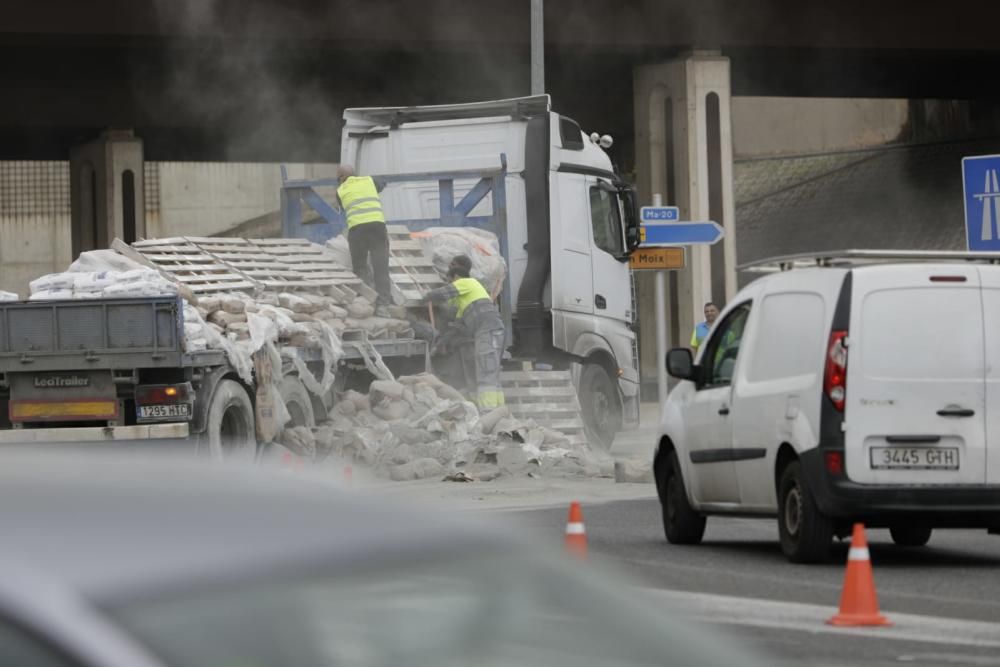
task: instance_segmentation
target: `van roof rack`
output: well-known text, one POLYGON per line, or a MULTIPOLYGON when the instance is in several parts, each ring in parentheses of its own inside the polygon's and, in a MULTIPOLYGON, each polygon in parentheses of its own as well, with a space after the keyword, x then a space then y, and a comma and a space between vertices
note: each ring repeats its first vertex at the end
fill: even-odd
POLYGON ((755 272, 770 272, 785 271, 800 268, 831 267, 849 267, 880 263, 914 262, 931 261, 1000 263, 1000 252, 979 252, 936 250, 874 250, 852 249, 848 250, 793 254, 764 259, 738 265, 737 270, 755 272))

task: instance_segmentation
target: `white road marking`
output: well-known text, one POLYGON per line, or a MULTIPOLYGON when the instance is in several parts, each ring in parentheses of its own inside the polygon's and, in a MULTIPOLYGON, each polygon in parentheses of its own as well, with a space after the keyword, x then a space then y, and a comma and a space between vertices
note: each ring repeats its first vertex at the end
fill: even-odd
POLYGON ((641 589, 642 593, 681 612, 683 616, 707 623, 789 630, 810 633, 821 633, 871 637, 891 640, 975 647, 1000 648, 1000 623, 995 623, 900 613, 882 609, 881 613, 887 616, 894 625, 889 627, 870 627, 848 628, 831 626, 825 622, 838 611, 833 607, 762 599, 657 589, 641 589))

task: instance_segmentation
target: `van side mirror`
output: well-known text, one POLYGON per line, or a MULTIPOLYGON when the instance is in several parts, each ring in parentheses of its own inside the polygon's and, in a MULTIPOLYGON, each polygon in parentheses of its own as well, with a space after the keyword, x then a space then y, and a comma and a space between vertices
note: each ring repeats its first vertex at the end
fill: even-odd
POLYGON ((682 380, 695 380, 695 368, 692 355, 689 349, 685 348, 676 348, 669 351, 666 358, 666 366, 669 375, 682 380))

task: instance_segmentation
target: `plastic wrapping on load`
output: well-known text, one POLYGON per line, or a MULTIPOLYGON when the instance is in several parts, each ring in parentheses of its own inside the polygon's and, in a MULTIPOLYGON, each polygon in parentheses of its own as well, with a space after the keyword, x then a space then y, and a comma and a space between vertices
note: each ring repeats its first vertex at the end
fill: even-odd
POLYGON ((325 243, 325 247, 331 251, 337 263, 345 267, 353 270, 353 267, 350 252, 349 243, 345 232, 329 240, 325 243))
POLYGON ((68 273, 79 273, 113 271, 121 272, 145 268, 137 262, 124 256, 113 250, 95 250, 81 253, 77 260, 72 263, 67 270, 68 273))
POLYGON ((103 271, 99 272, 86 272, 76 273, 74 278, 73 291, 81 293, 88 293, 95 292, 99 293, 103 290, 115 284, 117 277, 121 274, 113 271, 103 271))
MULTIPOLYGON (((98 271, 71 271, 43 276, 30 283, 31 300, 56 300, 171 296, 178 294, 178 286, 160 275, 157 271, 143 267, 120 270, 109 269, 98 271)), ((114 265, 99 257, 90 257, 86 262, 75 261, 74 266, 85 266, 114 265)))
POLYGON ((259 308, 259 314, 273 321, 277 325, 279 336, 283 338, 289 338, 297 334, 308 334, 308 329, 301 323, 295 322, 292 316, 292 312, 286 309, 277 306, 261 305, 259 308))
POLYGON ((72 289, 58 289, 54 290, 46 290, 34 291, 29 298, 30 301, 68 300, 73 299, 74 297, 74 293, 72 289))
POLYGON ((157 280, 138 280, 126 283, 117 283, 108 287, 103 290, 103 295, 107 298, 173 296, 178 294, 178 286, 161 278, 157 280))
POLYGON ((296 368, 304 385, 316 395, 324 395, 330 390, 335 379, 334 370, 337 364, 343 356, 343 346, 339 336, 335 330, 323 321, 315 323, 318 327, 318 340, 323 362, 323 373, 321 378, 317 379, 302 359, 295 348, 283 348, 289 352, 290 360, 296 368))
POLYGON ((185 302, 183 308, 183 314, 185 338, 184 343, 185 350, 189 353, 210 349, 222 350, 240 378, 249 385, 253 380, 252 370, 253 366, 249 353, 239 348, 237 344, 222 335, 211 325, 204 320, 197 308, 185 302))
POLYGON ((490 231, 469 227, 431 227, 422 231, 412 233, 411 237, 420 241, 425 252, 431 257, 435 267, 442 275, 446 275, 451 259, 457 255, 467 255, 472 261, 471 276, 479 280, 494 298, 500 291, 507 271, 506 263, 501 254, 498 237, 490 231))
POLYGON ((277 333, 273 324, 266 318, 257 318, 249 325, 253 330, 251 346, 258 346, 252 353, 252 361, 257 383, 255 406, 255 417, 258 437, 264 442, 273 442, 281 435, 284 428, 291 418, 280 392, 280 383, 282 375, 282 362, 279 354, 271 339, 277 333))
POLYGON ((19 301, 19 295, 15 293, 0 290, 0 302, 19 301))
POLYGON ((34 280, 29 283, 29 288, 32 295, 41 292, 66 291, 72 292, 74 287, 76 278, 75 274, 69 273, 57 273, 43 276, 34 280))

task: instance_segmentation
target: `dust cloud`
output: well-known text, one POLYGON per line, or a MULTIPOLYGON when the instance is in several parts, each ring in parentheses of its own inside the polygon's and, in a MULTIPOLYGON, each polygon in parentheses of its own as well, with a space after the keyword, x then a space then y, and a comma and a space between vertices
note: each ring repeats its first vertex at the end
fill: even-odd
MULTIPOLYGON (((177 125, 202 134, 194 140, 208 146, 213 158, 229 161, 283 161, 334 162, 338 158, 342 112, 344 107, 456 103, 528 94, 529 71, 526 45, 497 49, 496 27, 477 19, 475 8, 435 7, 438 16, 417 15, 424 3, 382 3, 376 7, 360 2, 314 3, 303 1, 283 4, 250 0, 241 4, 225 0, 156 0, 156 19, 168 36, 161 61, 152 73, 161 101, 174 111, 177 125), (374 41, 331 39, 330 34, 372 35, 371 25, 377 26, 376 34, 397 36, 374 41), (429 40, 443 44, 433 51, 422 46, 429 40)), ((525 2, 524 27, 527 31, 527 6, 525 2)))

